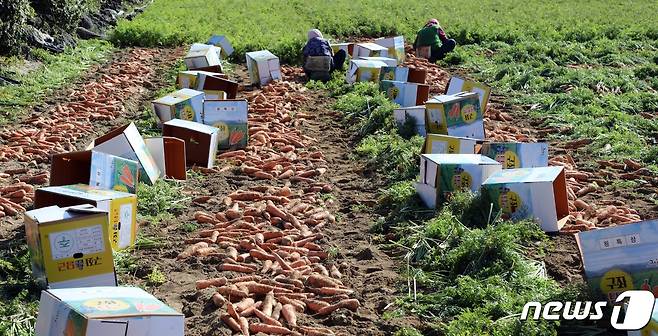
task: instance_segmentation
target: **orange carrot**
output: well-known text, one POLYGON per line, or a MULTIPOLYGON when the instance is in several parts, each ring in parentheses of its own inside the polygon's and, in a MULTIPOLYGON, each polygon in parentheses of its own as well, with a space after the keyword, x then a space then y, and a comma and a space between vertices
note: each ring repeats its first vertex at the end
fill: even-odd
POLYGON ((219 293, 214 293, 211 299, 216 306, 219 307, 223 306, 226 302, 227 300, 219 293))
POLYGON ((239 320, 240 327, 244 336, 248 336, 250 335, 249 330, 249 325, 248 320, 244 317, 240 317, 239 320))
POLYGON ((242 331, 242 330, 240 326, 237 321, 230 316, 230 315, 225 314, 221 316, 221 320, 231 329, 236 332, 238 332, 242 331))
POLYGON ((254 323, 249 326, 251 332, 257 333, 260 332, 267 334, 287 335, 292 333, 288 328, 277 326, 268 325, 263 323, 254 323))
POLYGON ((196 281, 196 289, 199 290, 204 289, 210 287, 215 287, 222 286, 226 284, 227 280, 224 276, 220 278, 216 278, 205 280, 200 280, 196 281))
POLYGON ((235 304, 235 309, 237 312, 241 312, 253 305, 255 304, 255 303, 254 299, 250 298, 245 298, 236 305, 235 304))
POLYGON ((297 321, 296 323, 297 318, 296 316, 295 307, 290 304, 284 304, 281 312, 284 318, 289 326, 296 327, 297 325, 297 321))
POLYGON ((253 273, 255 270, 244 265, 228 264, 225 263, 218 266, 219 271, 232 271, 244 273, 253 273))
POLYGON ((267 315, 258 309, 257 309, 255 310, 254 311, 255 315, 264 323, 270 325, 278 326, 282 326, 282 324, 278 321, 267 315))

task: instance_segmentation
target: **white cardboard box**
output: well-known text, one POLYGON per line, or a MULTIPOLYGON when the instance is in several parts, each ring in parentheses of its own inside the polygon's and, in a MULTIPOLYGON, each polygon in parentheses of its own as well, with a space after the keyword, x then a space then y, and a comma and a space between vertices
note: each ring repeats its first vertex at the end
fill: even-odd
POLYGON ((216 47, 212 45, 203 44, 195 43, 190 48, 188 52, 184 58, 184 61, 188 69, 191 70, 213 66, 221 66, 220 60, 221 48, 216 47))
POLYGON ((234 100, 206 100, 204 103, 204 108, 203 123, 218 128, 218 149, 231 149, 246 148, 248 140, 248 102, 244 99, 238 99, 234 100))
POLYGON ((398 108, 394 110, 394 118, 396 122, 398 127, 402 127, 406 121, 407 118, 410 118, 414 120, 417 134, 424 136, 426 135, 425 116, 425 105, 418 105, 420 106, 415 106, 398 108))
POLYGON ((484 84, 454 76, 452 76, 449 82, 448 86, 446 90, 446 95, 452 95, 456 94, 460 92, 473 92, 477 93, 479 97, 481 110, 485 112, 490 97, 491 89, 490 87, 484 84))
POLYGON ((395 36, 397 37, 383 38, 374 39, 374 43, 382 46, 387 48, 387 56, 392 58, 396 58, 399 64, 402 64, 405 60, 406 55, 405 53, 404 40, 404 36, 395 36))
POLYGON ((204 92, 191 89, 181 89, 165 96, 153 101, 152 105, 154 112, 162 124, 172 119, 179 119, 196 121, 200 121, 201 119, 203 108, 204 92))
POLYGON ((184 315, 176 311, 138 287, 88 287, 83 288, 53 289, 42 291, 39 307, 39 312, 35 328, 35 336, 59 336, 63 335, 98 336, 184 336, 184 315))
POLYGON ((161 172, 161 177, 166 178, 170 178, 180 180, 186 180, 186 166, 185 143, 182 139, 164 136, 162 137, 145 138, 145 142, 155 161, 161 172))
POLYGON ((354 46, 353 53, 353 58, 357 59, 360 57, 388 57, 388 48, 382 46, 374 43, 367 42, 365 43, 358 43, 354 46))
POLYGON ((173 119, 163 124, 163 136, 169 136, 181 139, 185 142, 185 155, 188 166, 196 165, 202 167, 209 168, 213 168, 218 145, 218 128, 191 121, 177 119, 173 119))
POLYGON ((428 133, 441 134, 445 134, 453 136, 465 137, 483 140, 485 139, 485 132, 483 120, 483 114, 479 104, 478 94, 470 92, 461 92, 454 95, 442 95, 433 97, 426 102, 426 124, 428 133))
POLYGON ((221 49, 221 56, 225 58, 231 55, 234 51, 234 50, 230 42, 226 36, 222 35, 214 35, 209 39, 208 44, 220 47, 221 49))
POLYGON ((456 137, 439 134, 426 134, 423 150, 424 154, 476 154, 476 147, 480 141, 475 139, 460 137, 456 137))
POLYGON ((403 107, 408 107, 417 106, 423 104, 427 101, 429 94, 429 85, 415 83, 386 80, 380 80, 380 91, 384 92, 389 99, 403 107))
POLYGON ((350 61, 350 65, 347 71, 346 77, 346 81, 351 84, 357 82, 378 82, 379 80, 381 68, 387 66, 386 63, 379 61, 373 61, 354 59, 350 61))
POLYGON ((390 67, 394 67, 398 64, 396 59, 387 57, 362 57, 364 56, 357 58, 361 60, 374 61, 379 61, 384 63, 388 66, 390 67))
POLYGON ((282 80, 279 61, 278 57, 267 50, 258 51, 250 52, 246 53, 246 61, 249 74, 252 84, 262 86, 274 80, 282 80))
POLYGON ((486 142, 482 145, 481 154, 489 157, 499 162, 503 165, 503 169, 526 168, 544 167, 548 166, 548 143, 529 143, 507 142, 486 142))

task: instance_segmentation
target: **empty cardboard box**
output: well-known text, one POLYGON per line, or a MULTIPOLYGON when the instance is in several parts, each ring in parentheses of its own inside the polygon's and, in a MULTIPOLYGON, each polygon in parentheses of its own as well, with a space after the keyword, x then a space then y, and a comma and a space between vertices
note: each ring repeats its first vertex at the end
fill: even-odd
MULTIPOLYGON (((153 109, 160 122, 163 123, 173 119, 179 119, 196 121, 200 121, 203 108, 204 93, 200 91, 189 89, 181 89, 153 101, 152 104, 153 109)), ((197 77, 197 86, 199 81, 197 77)))
POLYGON ((415 130, 418 135, 424 136, 426 135, 425 118, 425 105, 420 105, 418 106, 404 107, 398 108, 394 110, 394 118, 398 127, 401 128, 406 123, 407 119, 412 119, 415 126, 415 130))
POLYGON ((36 336, 136 336, 184 336, 184 315, 176 311, 140 288, 134 287, 88 287, 81 288, 53 289, 42 291, 39 306, 39 312, 35 327, 36 336))
POLYGON ((428 133, 443 134, 454 136, 471 138, 483 140, 485 136, 483 118, 483 114, 479 104, 478 94, 471 92, 461 92, 454 95, 446 95, 436 96, 430 99, 426 103, 426 124, 428 133))
POLYGON ((494 206, 495 211, 502 211, 503 217, 507 219, 517 220, 526 219, 537 219, 542 229, 547 232, 557 232, 564 225, 569 214, 565 175, 563 167, 552 166, 550 167, 507 169, 502 170, 492 175, 483 183, 482 192, 491 202, 494 206))
POLYGON ((51 206, 27 211, 24 217, 27 243, 29 248, 33 275, 39 284, 45 287, 59 288, 99 286, 116 286, 116 279, 111 246, 108 231, 108 213, 89 205, 66 207, 51 206))
POLYGON ((135 161, 96 151, 80 151, 55 154, 51 157, 50 186, 56 186, 83 183, 103 189, 114 190, 132 193, 136 193, 136 187, 138 182, 139 170, 139 164, 135 161))
POLYGON ((446 95, 452 95, 457 94, 460 92, 473 92, 478 94, 481 109, 483 112, 486 111, 487 105, 490 97, 491 89, 490 87, 484 84, 454 76, 452 76, 447 87, 446 91, 446 95))
POLYGON ((221 52, 220 53, 223 58, 226 58, 231 55, 234 51, 234 50, 230 42, 226 36, 222 35, 212 35, 207 44, 216 46, 221 48, 221 52))
POLYGON ((354 47, 354 43, 336 43, 330 45, 334 54, 336 54, 339 50, 343 50, 347 53, 347 58, 351 58, 353 54, 354 47))
POLYGON ((136 161, 140 164, 140 171, 139 176, 141 181, 152 184, 159 178, 160 172, 155 162, 147 149, 143 139, 133 122, 127 125, 119 127, 100 137, 94 140, 92 144, 93 150, 110 154, 136 161))
POLYGON ((387 57, 359 57, 358 59, 362 60, 371 61, 379 61, 384 63, 388 66, 397 66, 397 64, 398 64, 396 59, 387 57))
POLYGON ((387 66, 381 68, 380 80, 388 80, 405 82, 409 82, 421 84, 425 84, 427 74, 426 70, 397 66, 387 66))
POLYGON ((395 36, 397 37, 381 38, 375 39, 374 43, 387 48, 387 56, 393 58, 397 59, 398 64, 402 64, 405 60, 406 55, 405 51, 404 40, 404 36, 395 36))
POLYGON ((378 82, 379 80, 381 68, 387 66, 385 63, 378 61, 370 61, 364 60, 354 59, 350 61, 350 65, 347 71, 346 77, 346 81, 351 84, 357 82, 378 82))
POLYGON ((503 169, 526 168, 544 167, 548 166, 548 143, 529 143, 507 142, 487 142, 482 145, 481 154, 489 157, 499 162, 503 165, 503 169))
POLYGON ((208 75, 226 79, 229 77, 225 74, 216 72, 209 71, 195 70, 189 70, 185 71, 179 71, 177 78, 177 85, 176 85, 178 89, 196 89, 197 85, 196 82, 199 74, 202 73, 208 75))
POLYGON ((246 53, 246 60, 249 76, 252 84, 262 86, 274 80, 282 80, 280 68, 279 58, 267 50, 262 50, 260 51, 250 52, 246 53))
POLYGON ((416 190, 420 197, 427 207, 432 208, 436 208, 450 193, 458 191, 467 191, 478 192, 483 181, 496 172, 502 169, 500 163, 482 155, 472 154, 422 154, 420 161, 420 179, 416 186, 416 190))
POLYGON ((212 45, 210 45, 195 43, 191 47, 187 54, 184 58, 184 62, 189 70, 193 70, 203 68, 220 65, 220 57, 221 49, 212 45))
POLYGON ((409 107, 421 105, 427 101, 429 94, 429 85, 421 84, 386 80, 381 80, 380 83, 380 91, 384 92, 389 99, 403 107, 409 107))
POLYGON ((109 229, 110 241, 112 249, 116 251, 130 247, 134 244, 137 233, 136 211, 137 203, 136 195, 118 191, 95 188, 85 184, 75 184, 73 185, 44 187, 36 190, 34 203, 36 208, 46 207, 56 205, 62 207, 85 204, 91 204, 100 209, 109 212, 109 229))
POLYGON ((478 144, 482 142, 475 139, 437 134, 426 134, 425 141, 423 147, 423 154, 477 154, 478 144))
POLYGON ((353 54, 353 58, 357 59, 360 57, 388 57, 388 48, 382 46, 377 44, 367 42, 369 43, 357 43, 354 47, 353 54))
POLYGON ((204 112, 203 123, 215 127, 219 130, 218 135, 218 149, 231 149, 246 148, 248 139, 248 127, 247 123, 248 111, 248 104, 246 99, 239 100, 206 100, 204 103, 204 112))
POLYGON ((213 168, 218 145, 218 134, 219 130, 215 127, 210 126, 190 121, 177 119, 173 119, 163 124, 163 135, 177 138, 183 140, 185 143, 186 161, 189 166, 198 166, 208 168, 213 168))
POLYGON ((162 173, 160 177, 169 178, 179 180, 186 180, 186 166, 185 143, 182 139, 171 137, 154 137, 152 138, 146 138, 145 142, 157 165, 162 173))
POLYGON ((222 99, 236 99, 238 88, 238 83, 230 80, 219 77, 207 72, 199 72, 196 78, 195 84, 198 91, 203 91, 206 95, 205 99, 207 100, 216 99, 220 99, 217 97, 226 97, 222 99))

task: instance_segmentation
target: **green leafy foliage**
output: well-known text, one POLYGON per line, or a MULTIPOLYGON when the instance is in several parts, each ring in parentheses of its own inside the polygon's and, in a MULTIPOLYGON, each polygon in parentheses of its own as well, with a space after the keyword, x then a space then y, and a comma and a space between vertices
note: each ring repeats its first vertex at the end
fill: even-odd
POLYGON ((173 218, 173 216, 180 213, 190 199, 181 197, 180 191, 181 189, 174 181, 159 179, 152 185, 140 184, 137 189, 138 207, 138 214, 153 221, 159 222, 159 220, 166 218, 173 218))

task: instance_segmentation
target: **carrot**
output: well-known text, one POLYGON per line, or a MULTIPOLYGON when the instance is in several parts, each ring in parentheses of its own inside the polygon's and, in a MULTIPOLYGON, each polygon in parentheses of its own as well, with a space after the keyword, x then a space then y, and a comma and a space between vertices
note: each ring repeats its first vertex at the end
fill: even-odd
POLYGON ((217 289, 217 292, 229 298, 229 300, 234 299, 240 300, 245 298, 248 297, 248 293, 246 291, 240 290, 235 286, 231 287, 227 286, 222 286, 217 289))
POLYGON ((196 281, 196 289, 199 290, 204 289, 210 287, 215 287, 222 286, 226 284, 227 280, 224 276, 220 278, 216 278, 205 280, 200 280, 196 281))
POLYGON ((332 265, 331 268, 330 272, 332 277, 337 278, 341 278, 342 276, 342 275, 338 269, 335 265, 332 265))
POLYGON ((261 273, 267 273, 271 268, 273 264, 273 261, 271 260, 265 260, 263 264, 263 268, 261 269, 261 273))
POLYGON ((292 333, 288 328, 277 326, 268 325, 263 323, 254 323, 249 326, 251 332, 257 333, 260 332, 267 334, 287 335, 292 333))
POLYGON ((247 317, 252 316, 254 313, 255 309, 259 309, 262 305, 262 303, 263 302, 259 301, 247 308, 240 313, 240 316, 247 317))
POLYGON ((250 298, 246 298, 239 302, 235 307, 235 309, 237 312, 241 312, 253 305, 255 304, 255 303, 254 299, 250 298))
POLYGON ((304 300, 304 301, 309 309, 310 309, 315 312, 317 312, 326 307, 330 305, 328 302, 321 301, 317 300, 308 299, 304 300))
POLYGON ((236 249, 233 247, 229 247, 228 246, 227 251, 229 255, 233 260, 237 260, 238 253, 236 249))
POLYGON ((259 281, 263 278, 261 276, 257 275, 244 275, 246 276, 237 277, 230 280, 234 283, 244 282, 255 281, 259 281))
POLYGON ((263 301, 262 308, 262 312, 267 315, 270 316, 272 315, 272 312, 275 301, 274 296, 274 291, 267 293, 264 300, 263 301))
POLYGON ((278 302, 277 302, 273 309, 271 316, 273 318, 276 320, 278 320, 279 319, 282 308, 282 304, 278 302))
POLYGON ((211 299, 216 306, 219 307, 223 306, 227 301, 220 293, 214 293, 211 298, 211 299))
POLYGON ((240 319, 239 318, 237 311, 236 312, 235 308, 231 302, 227 302, 227 311, 230 316, 236 320, 240 319))
POLYGON ((274 256, 271 254, 254 249, 252 249, 249 253, 249 255, 255 259, 262 260, 268 260, 272 261, 276 260, 275 256, 274 256))
POLYGON ((178 255, 177 259, 185 259, 190 257, 199 249, 208 247, 208 243, 206 242, 200 242, 193 245, 189 246, 182 252, 178 255))
POLYGON ((246 266, 242 265, 232 264, 225 264, 218 265, 218 269, 221 271, 232 271, 244 273, 250 273, 255 272, 255 270, 246 266))
POLYGON ((338 281, 327 276, 325 276, 317 274, 311 274, 306 280, 306 284, 316 288, 327 287, 338 287, 339 285, 338 281))
POLYGON ((276 320, 269 316, 264 313, 258 309, 254 310, 255 315, 264 323, 270 325, 278 326, 282 326, 282 324, 276 320))
POLYGON ((348 289, 337 288, 331 287, 320 287, 319 290, 320 294, 325 295, 330 295, 345 294, 350 295, 355 291, 348 289))
POLYGON ((284 296, 276 296, 276 293, 275 295, 278 301, 282 303, 283 305, 288 304, 292 305, 297 311, 302 312, 304 311, 306 306, 304 302, 286 297, 284 296))
POLYGON ((348 300, 343 300, 337 303, 323 308, 320 311, 316 312, 320 315, 327 315, 340 308, 345 308, 354 311, 356 311, 360 305, 359 301, 355 299, 346 299, 348 300))
POLYGON ((266 206, 265 210, 273 216, 275 217, 286 218, 287 216, 286 214, 275 206, 273 202, 268 200, 266 204, 266 206))
POLYGON ((221 320, 232 330, 236 332, 238 332, 242 331, 241 327, 235 319, 229 315, 225 314, 221 316, 221 320))
POLYGON ((248 336, 250 335, 249 330, 249 325, 248 320, 244 317, 240 317, 239 320, 239 322, 243 335, 248 336))
POLYGON ((297 325, 297 318, 295 310, 295 307, 290 304, 284 304, 282 308, 281 313, 289 326, 296 327, 297 325))

